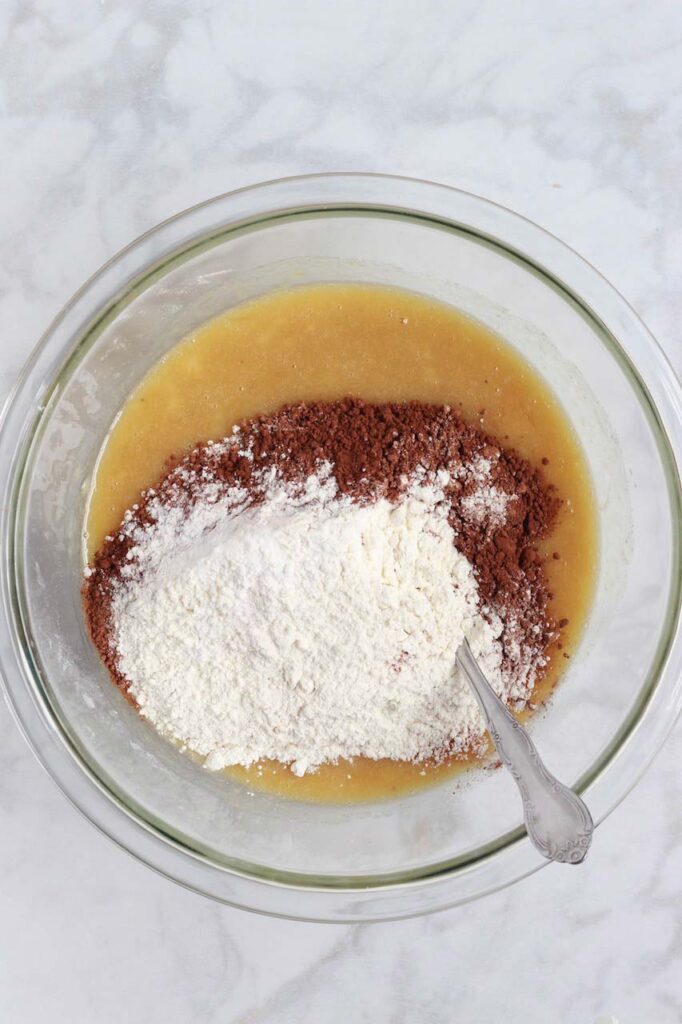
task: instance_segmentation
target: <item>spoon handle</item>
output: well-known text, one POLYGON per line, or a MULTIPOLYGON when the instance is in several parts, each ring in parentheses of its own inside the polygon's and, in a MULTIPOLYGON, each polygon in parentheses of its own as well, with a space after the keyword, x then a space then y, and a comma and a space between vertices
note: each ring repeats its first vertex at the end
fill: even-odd
POLYGON ((545 767, 534 744, 525 730, 493 690, 465 640, 457 652, 457 662, 471 685, 485 719, 487 728, 500 758, 515 779, 522 798, 525 822, 529 837, 541 853, 549 860, 575 864, 582 862, 588 852, 594 827, 590 813, 585 804, 572 790, 558 781, 545 767))

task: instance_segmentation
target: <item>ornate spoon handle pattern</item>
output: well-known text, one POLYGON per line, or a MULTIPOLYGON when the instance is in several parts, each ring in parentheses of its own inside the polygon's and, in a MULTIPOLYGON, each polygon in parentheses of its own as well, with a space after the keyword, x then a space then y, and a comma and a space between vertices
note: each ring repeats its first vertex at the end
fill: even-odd
POLYGON ((594 827, 592 818, 586 805, 573 791, 553 777, 543 763, 534 744, 522 726, 496 694, 482 672, 465 639, 457 654, 457 661, 473 689, 485 719, 488 730, 501 760, 509 770, 516 782, 522 798, 525 823, 530 838, 539 851, 549 860, 575 864, 582 862, 588 852, 594 827))

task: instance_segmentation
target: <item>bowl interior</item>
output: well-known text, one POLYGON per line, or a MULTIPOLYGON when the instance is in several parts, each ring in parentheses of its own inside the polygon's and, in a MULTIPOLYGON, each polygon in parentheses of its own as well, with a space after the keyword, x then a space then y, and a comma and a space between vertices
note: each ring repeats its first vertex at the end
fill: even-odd
POLYGON ((496 330, 537 368, 560 398, 582 442, 593 477, 600 528, 600 566, 593 611, 580 648, 547 711, 533 722, 533 734, 551 769, 566 782, 584 789, 627 737, 655 681, 659 656, 670 629, 668 608, 675 552, 667 470, 655 415, 629 362, 597 320, 550 277, 506 248, 466 231, 396 211, 342 210, 287 214, 224 230, 192 243, 132 282, 95 322, 84 325, 70 359, 56 368, 27 443, 17 496, 16 589, 32 671, 59 724, 101 783, 146 824, 213 862, 265 878, 331 886, 375 884, 424 876, 446 866, 468 865, 519 836, 523 820, 513 782, 502 772, 474 771, 455 787, 452 781, 396 800, 356 806, 315 806, 257 793, 202 769, 161 739, 137 716, 111 684, 85 632, 80 602, 83 518, 95 461, 116 413, 144 373, 190 330, 233 305, 272 290, 319 282, 351 281, 407 288, 452 304, 496 330))

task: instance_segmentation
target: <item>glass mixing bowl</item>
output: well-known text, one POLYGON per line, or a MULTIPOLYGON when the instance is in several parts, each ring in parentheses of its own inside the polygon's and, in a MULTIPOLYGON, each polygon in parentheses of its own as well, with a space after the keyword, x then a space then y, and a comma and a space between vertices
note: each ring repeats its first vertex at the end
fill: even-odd
POLYGON ((545 863, 524 834, 519 797, 505 772, 478 772, 399 799, 353 806, 315 806, 256 792, 206 771, 155 734, 113 688, 85 632, 80 601, 83 518, 92 474, 103 440, 126 397, 153 363, 193 328, 235 304, 275 289, 316 282, 349 281, 404 287, 450 303, 495 329, 533 364, 559 396, 584 446, 594 480, 601 537, 600 566, 594 605, 584 638, 547 712, 533 721, 533 734, 551 769, 583 795, 600 822, 626 794, 659 748, 681 706, 679 623, 680 394, 673 373, 643 324, 607 282, 572 251, 531 223, 487 201, 437 185, 382 176, 330 175, 275 181, 216 198, 163 223, 129 246, 94 276, 64 309, 33 353, 5 410, 0 446, 3 494, 1 655, 9 703, 39 759, 77 808, 120 845, 170 878, 218 900, 263 912, 309 919, 346 921, 408 916, 462 903, 515 881, 545 863))

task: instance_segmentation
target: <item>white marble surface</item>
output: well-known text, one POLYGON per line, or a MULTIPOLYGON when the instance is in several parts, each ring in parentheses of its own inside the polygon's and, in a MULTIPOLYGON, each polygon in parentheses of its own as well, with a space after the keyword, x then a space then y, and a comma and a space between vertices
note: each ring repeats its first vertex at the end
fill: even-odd
MULTIPOLYGON (((312 0, 118 0, 2 0, 0 15, 0 391, 4 394, 41 331, 84 278, 131 238, 173 212, 221 191, 280 175, 330 169, 380 170, 440 180, 506 203, 561 236, 602 270, 630 298, 681 369, 682 304, 682 8, 677 0, 420 0, 316 2, 312 0)), ((679 727, 645 779, 599 832, 591 858, 582 869, 550 868, 513 888, 472 905, 426 919, 363 927, 315 926, 274 921, 226 909, 182 890, 134 862, 79 818, 34 761, 4 707, 0 707, 0 1019, 7 1024, 162 1021, 166 1024, 335 1024, 339 1022, 588 1024, 613 1014, 621 1024, 674 1024, 682 1019, 682 732, 679 727)))

